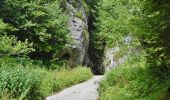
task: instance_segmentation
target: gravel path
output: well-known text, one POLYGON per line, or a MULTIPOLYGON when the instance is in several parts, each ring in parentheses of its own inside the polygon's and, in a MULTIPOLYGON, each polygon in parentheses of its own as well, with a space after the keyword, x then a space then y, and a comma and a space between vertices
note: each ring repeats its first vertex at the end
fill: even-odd
POLYGON ((103 78, 103 76, 93 76, 93 78, 87 81, 73 86, 69 88, 65 89, 64 90, 60 92, 55 95, 47 97, 46 100, 98 100, 98 93, 97 89, 99 85, 98 86, 99 80, 100 82, 103 78))

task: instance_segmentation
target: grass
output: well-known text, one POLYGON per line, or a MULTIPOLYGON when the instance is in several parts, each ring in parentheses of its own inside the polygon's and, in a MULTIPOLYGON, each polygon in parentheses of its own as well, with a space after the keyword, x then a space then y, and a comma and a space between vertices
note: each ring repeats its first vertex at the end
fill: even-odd
POLYGON ((50 95, 63 89, 75 84, 85 81, 90 78, 91 78, 92 74, 90 69, 85 67, 80 66, 72 69, 62 69, 62 67, 59 71, 58 69, 54 70, 50 70, 43 67, 40 67, 40 65, 36 65, 31 63, 31 62, 26 60, 24 61, 23 61, 23 59, 18 60, 13 58, 0 58, 0 99, 5 100, 41 100, 50 95), (21 63, 22 61, 24 62, 22 63, 21 63))
POLYGON ((162 72, 157 76, 159 72, 157 72, 161 69, 156 69, 155 67, 151 68, 147 67, 147 65, 144 58, 143 60, 141 57, 141 59, 137 61, 136 59, 131 61, 129 61, 126 63, 106 74, 106 79, 101 82, 99 91, 100 93, 100 100, 164 100, 165 96, 167 99, 166 95, 168 90, 168 87, 170 87, 170 79, 169 81, 170 76, 168 73, 168 71, 166 74, 162 72), (153 74, 153 70, 157 70, 155 75, 153 74))
POLYGON ((90 69, 83 67, 79 67, 72 69, 68 70, 64 70, 57 72, 59 71, 51 71, 47 72, 43 79, 43 80, 40 86, 40 90, 42 94, 42 95, 47 96, 53 93, 53 92, 57 92, 72 85, 85 81, 86 81, 86 80, 91 78, 92 74, 90 70, 90 69))

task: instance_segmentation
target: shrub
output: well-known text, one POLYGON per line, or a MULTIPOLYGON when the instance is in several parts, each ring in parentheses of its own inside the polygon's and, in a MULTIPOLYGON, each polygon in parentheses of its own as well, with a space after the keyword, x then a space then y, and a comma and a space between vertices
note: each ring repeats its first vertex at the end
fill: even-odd
POLYGON ((17 40, 14 36, 10 36, 10 37, 5 35, 3 36, 0 35, 0 41, 1 39, 0 44, 0 46, 4 48, 0 48, 0 56, 8 55, 9 56, 22 56, 27 54, 34 50, 32 47, 33 44, 32 43, 28 43, 28 40, 25 40, 25 42, 17 41, 17 40))
POLYGON ((92 76, 90 69, 83 67, 78 67, 74 69, 64 69, 48 70, 43 67, 41 67, 42 65, 37 64, 33 64, 33 61, 28 60, 30 59, 21 58, 15 59, 17 58, 2 57, 4 58, 0 58, 0 99, 6 99, 6 100, 10 99, 25 100, 25 99, 32 100, 41 100, 43 99, 54 92, 58 92, 60 90, 70 86, 84 81, 88 79, 92 76))
MULTIPOLYGON (((107 75, 107 79, 101 83, 101 99, 106 100, 122 100, 135 99, 153 100, 162 98, 166 93, 168 87, 169 87, 170 68, 170 58, 169 54, 170 46, 169 41, 170 37, 169 32, 170 34, 170 20, 168 19, 170 8, 169 3, 170 5, 170 0, 129 0, 99 0, 96 8, 97 13, 95 27, 96 25, 97 29, 94 33, 99 39, 106 41, 106 47, 113 48, 117 43, 121 48, 123 45, 123 39, 126 35, 130 35, 134 36, 136 40, 133 46, 133 49, 137 44, 143 50, 146 60, 141 62, 131 61, 134 63, 128 63, 117 68, 111 72, 107 75), (141 66, 137 64, 143 63, 143 62, 147 63, 141 66)), ((123 52, 121 50, 122 55, 118 54, 118 56, 122 56, 127 50, 122 48, 123 52)))
MULTIPOLYGON (((14 35, 18 39, 16 40, 25 41, 29 43, 33 43, 33 46, 35 50, 35 53, 31 53, 33 58, 34 57, 39 58, 44 58, 44 56, 48 56, 47 58, 51 59, 56 56, 56 55, 59 51, 65 47, 68 42, 69 38, 68 33, 68 19, 66 15, 62 9, 60 7, 60 2, 57 0, 39 0, 41 1, 33 0, 29 1, 25 0, 3 0, 5 1, 1 1, 0 12, 0 16, 6 25, 7 24, 14 28, 12 29, 14 30, 4 30, 8 36, 14 35)), ((22 43, 17 43, 18 44, 17 46, 22 43)))
POLYGON ((11 55, 14 56, 14 55, 17 56, 15 55, 20 56, 25 55, 34 50, 32 47, 34 45, 31 43, 29 43, 27 39, 23 42, 16 40, 18 39, 14 36, 7 36, 6 32, 7 30, 10 31, 8 30, 12 31, 15 29, 8 24, 5 24, 0 18, 0 48, 1 46, 0 51, 0 56, 4 56, 4 55, 8 56, 6 55, 11 56, 11 55))
MULTIPOLYGON (((148 68, 146 63, 144 59, 142 59, 139 61, 134 60, 129 62, 113 70, 106 75, 106 80, 102 81, 100 84, 100 90, 99 88, 100 95, 100 99, 103 100, 142 100, 159 100, 164 98, 168 89, 170 81, 168 79, 170 76, 168 75, 160 74, 160 76, 156 76, 149 70, 152 70, 148 68), (162 78, 166 76, 166 80, 162 78)), ((153 68, 152 71, 156 69, 154 68, 153 68)))
POLYGON ((37 70, 29 68, 24 68, 23 66, 13 67, 13 68, 6 66, 4 66, 0 68, 0 82, 1 80, 0 87, 0 96, 2 99, 3 95, 4 90, 5 91, 11 94, 9 95, 14 98, 21 99, 19 100, 26 98, 26 97, 33 98, 35 96, 37 96, 38 91, 36 91, 38 87, 38 84, 42 76, 42 74, 40 70, 37 70))

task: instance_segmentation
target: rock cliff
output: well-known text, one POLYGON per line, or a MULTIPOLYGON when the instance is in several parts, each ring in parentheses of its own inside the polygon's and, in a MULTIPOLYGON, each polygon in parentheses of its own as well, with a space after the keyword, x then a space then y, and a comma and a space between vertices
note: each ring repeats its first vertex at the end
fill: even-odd
POLYGON ((65 6, 68 12, 69 20, 69 25, 70 33, 73 39, 73 43, 74 42, 69 49, 63 51, 62 56, 66 56, 69 63, 69 65, 73 66, 77 65, 81 65, 85 60, 85 63, 89 63, 89 62, 87 54, 89 44, 89 40, 88 23, 88 8, 86 4, 83 0, 68 0, 65 2, 65 6))
MULTIPOLYGON (((68 13, 69 20, 68 24, 69 22, 70 35, 72 36, 73 42, 70 47, 69 49, 63 50, 62 54, 61 55, 67 58, 69 65, 70 66, 83 65, 81 64, 89 65, 91 68, 93 73, 100 74, 98 73, 103 73, 103 70, 109 70, 117 66, 127 60, 129 54, 125 54, 119 58, 120 57, 116 57, 122 48, 118 46, 118 45, 112 48, 107 48, 104 43, 98 44, 99 45, 100 45, 102 49, 96 49, 96 45, 95 43, 91 43, 93 42, 93 37, 91 37, 91 39, 92 41, 90 41, 90 35, 89 33, 93 34, 94 33, 88 30, 92 30, 91 29, 93 24, 93 22, 89 14, 90 14, 90 12, 89 8, 84 0, 66 0, 65 4, 64 2, 64 7, 65 7, 68 13), (92 23, 92 24, 88 24, 91 23, 92 23), (87 51, 89 50, 90 52, 87 51)), ((124 38, 125 40, 125 42, 124 43, 128 45, 131 41, 132 38, 128 36, 124 38)))

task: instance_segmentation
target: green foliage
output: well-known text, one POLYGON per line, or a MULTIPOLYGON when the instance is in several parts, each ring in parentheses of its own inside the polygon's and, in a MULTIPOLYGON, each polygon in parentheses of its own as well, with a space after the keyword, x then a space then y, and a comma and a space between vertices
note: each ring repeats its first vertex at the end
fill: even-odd
POLYGON ((4 31, 8 29, 12 29, 12 27, 11 27, 7 24, 5 24, 2 20, 1 18, 0 20, 0 34, 3 34, 4 31))
POLYGON ((42 74, 41 70, 28 68, 29 67, 25 68, 24 67, 20 65, 21 66, 15 67, 7 66, 3 65, 0 69, 0 82, 1 80, 0 87, 0 95, 1 99, 4 95, 3 93, 5 92, 10 93, 10 97, 19 99, 20 100, 26 98, 30 99, 37 95, 38 95, 38 90, 37 92, 39 82, 41 81, 42 74))
POLYGON ((14 30, 10 30, 6 31, 7 35, 10 35, 8 36, 14 35, 19 40, 24 42, 25 41, 29 43, 33 43, 33 46, 35 50, 35 53, 33 53, 34 58, 38 55, 34 55, 38 53, 45 56, 47 54, 51 53, 53 54, 48 57, 51 58, 51 59, 56 56, 56 55, 59 51, 60 50, 65 47, 68 42, 69 38, 68 33, 68 19, 66 15, 62 9, 60 7, 60 2, 56 0, 49 0, 51 1, 45 0, 38 1, 34 0, 29 1, 25 0, 4 0, 1 6, 0 11, 0 15, 3 21, 8 24, 14 28, 14 30))
MULTIPOLYGON (((11 99, 22 100, 42 100, 47 96, 51 94, 67 87, 84 81, 88 79, 92 76, 91 70, 84 67, 80 67, 73 69, 67 69, 63 63, 65 61, 61 61, 62 64, 59 63, 57 57, 60 52, 61 51, 69 46, 68 44, 72 44, 72 40, 69 35, 68 22, 68 18, 65 11, 61 8, 67 0, 1 0, 0 3, 0 99, 7 100, 11 99), (48 65, 49 69, 46 69, 48 65), (66 69, 61 69, 64 67, 66 69), (34 60, 31 58, 35 58, 34 60)), ((72 3, 76 4, 73 6, 79 6, 76 0, 72 3)), ((81 17, 80 14, 77 16, 81 17)))
POLYGON ((4 99, 8 100, 14 98, 18 100, 26 100, 24 99, 33 100, 41 100, 48 96, 54 92, 56 92, 60 91, 60 90, 70 86, 84 81, 90 78, 91 78, 92 74, 90 70, 84 67, 76 67, 78 68, 67 70, 69 69, 52 70, 48 70, 40 67, 44 65, 37 64, 33 64, 33 61, 28 61, 30 60, 24 58, 20 59, 22 58, 15 59, 17 58, 2 57, 4 58, 0 58, 0 99, 4 99))
POLYGON ((11 68, 20 66, 27 67, 35 66, 36 67, 37 66, 38 68, 38 64, 34 64, 34 66, 32 62, 34 62, 28 58, 22 57, 16 57, 2 56, 4 57, 0 57, 0 67, 7 66, 11 67, 11 68))
MULTIPOLYGON (((122 42, 124 36, 130 34, 129 29, 127 25, 128 21, 127 18, 129 14, 128 13, 125 8, 126 8, 126 6, 122 4, 124 3, 120 1, 122 0, 100 0, 100 2, 98 4, 98 10, 97 14, 98 14, 96 26, 98 29, 98 36, 99 38, 103 38, 107 43, 107 45, 112 46, 116 45, 116 43, 122 42)), ((125 2, 129 2, 131 1, 127 1, 125 2)))
MULTIPOLYGON (((147 54, 148 59, 148 63, 150 63, 152 67, 153 66, 168 66, 169 62, 169 27, 170 21, 168 18, 169 11, 170 7, 168 6, 170 2, 168 1, 162 1, 150 0, 146 1, 136 0, 135 1, 131 0, 101 0, 98 2, 97 11, 97 15, 98 15, 96 19, 97 21, 95 25, 98 29, 96 33, 95 33, 99 38, 103 38, 106 42, 108 47, 112 47, 116 45, 117 43, 121 45, 125 36, 128 35, 134 36, 140 43, 147 54)), ((138 42, 135 43, 138 44, 138 42)))
POLYGON ((146 13, 148 17, 144 19, 148 19, 151 27, 152 27, 153 31, 151 31, 152 33, 150 37, 151 39, 146 38, 144 41, 146 44, 146 50, 149 55, 147 56, 149 60, 147 61, 149 62, 151 66, 162 66, 170 68, 169 67, 169 62, 170 58, 169 53, 169 31, 170 20, 166 17, 169 16, 169 11, 170 7, 168 6, 170 3, 170 2, 165 0, 166 1, 161 1, 159 2, 155 1, 149 2, 145 5, 151 5, 148 9, 150 10, 146 10, 146 13), (153 27, 156 25, 157 25, 157 27, 153 27))
MULTIPOLYGON (((98 29, 94 33, 99 39, 106 41, 106 47, 111 48, 117 44, 121 47, 124 47, 123 42, 125 36, 129 35, 135 38, 133 48, 139 45, 142 49, 143 55, 145 58, 145 68, 141 67, 137 64, 143 63, 143 61, 139 62, 134 61, 133 65, 132 63, 121 66, 113 71, 108 75, 106 80, 101 84, 101 99, 106 100, 111 100, 115 99, 118 100, 125 99, 154 100, 161 99, 166 93, 169 86, 169 82, 170 58, 169 53, 170 47, 169 43, 170 23, 169 15, 170 17, 170 5, 169 7, 170 2, 167 0, 109 0, 99 0, 96 9, 97 16, 95 25, 98 29)), ((123 48, 117 56, 122 56, 122 54, 126 54, 127 48, 123 48)))
POLYGON ((1 19, 0 22, 0 48, 1 46, 0 51, 0 56, 8 55, 9 56, 14 55, 12 56, 16 55, 18 56, 25 55, 34 50, 32 47, 34 45, 31 43, 29 43, 27 39, 23 42, 16 40, 18 39, 14 36, 7 36, 6 33, 7 30, 14 31, 14 28, 9 25, 10 24, 5 24, 1 19))
POLYGON ((82 12, 80 11, 76 13, 76 17, 77 17, 83 20, 82 12))
POLYGON ((45 77, 42 80, 42 82, 40 86, 40 90, 42 94, 42 95, 47 96, 53 93, 53 92, 57 92, 72 85, 82 82, 90 78, 91 78, 92 74, 90 70, 91 69, 88 69, 84 67, 77 67, 77 68, 69 70, 62 70, 58 72, 59 71, 51 71, 47 72, 45 77))
POLYGON ((5 35, 4 36, 0 36, 0 41, 1 39, 0 44, 0 46, 4 48, 0 48, 0 54, 1 56, 4 55, 8 56, 7 55, 9 56, 14 55, 20 56, 21 55, 25 55, 34 50, 32 47, 33 45, 32 43, 28 43, 28 40, 25 40, 25 42, 17 41, 17 39, 13 36, 9 37, 5 35))
MULTIPOLYGON (((146 61, 143 57, 143 59, 139 58, 136 58, 120 66, 120 68, 115 68, 117 69, 110 71, 112 72, 107 73, 106 78, 105 80, 101 82, 99 91, 100 93, 100 99, 103 100, 145 100, 162 100, 166 94, 167 90, 169 86, 170 81, 168 80, 170 77, 167 75, 168 74, 164 75, 164 73, 160 73, 161 78, 154 75, 152 71, 148 70, 148 69, 146 66, 146 61), (167 76, 165 79, 161 79, 165 76, 167 76)), ((151 69, 154 70, 155 70, 155 68, 151 69)))

